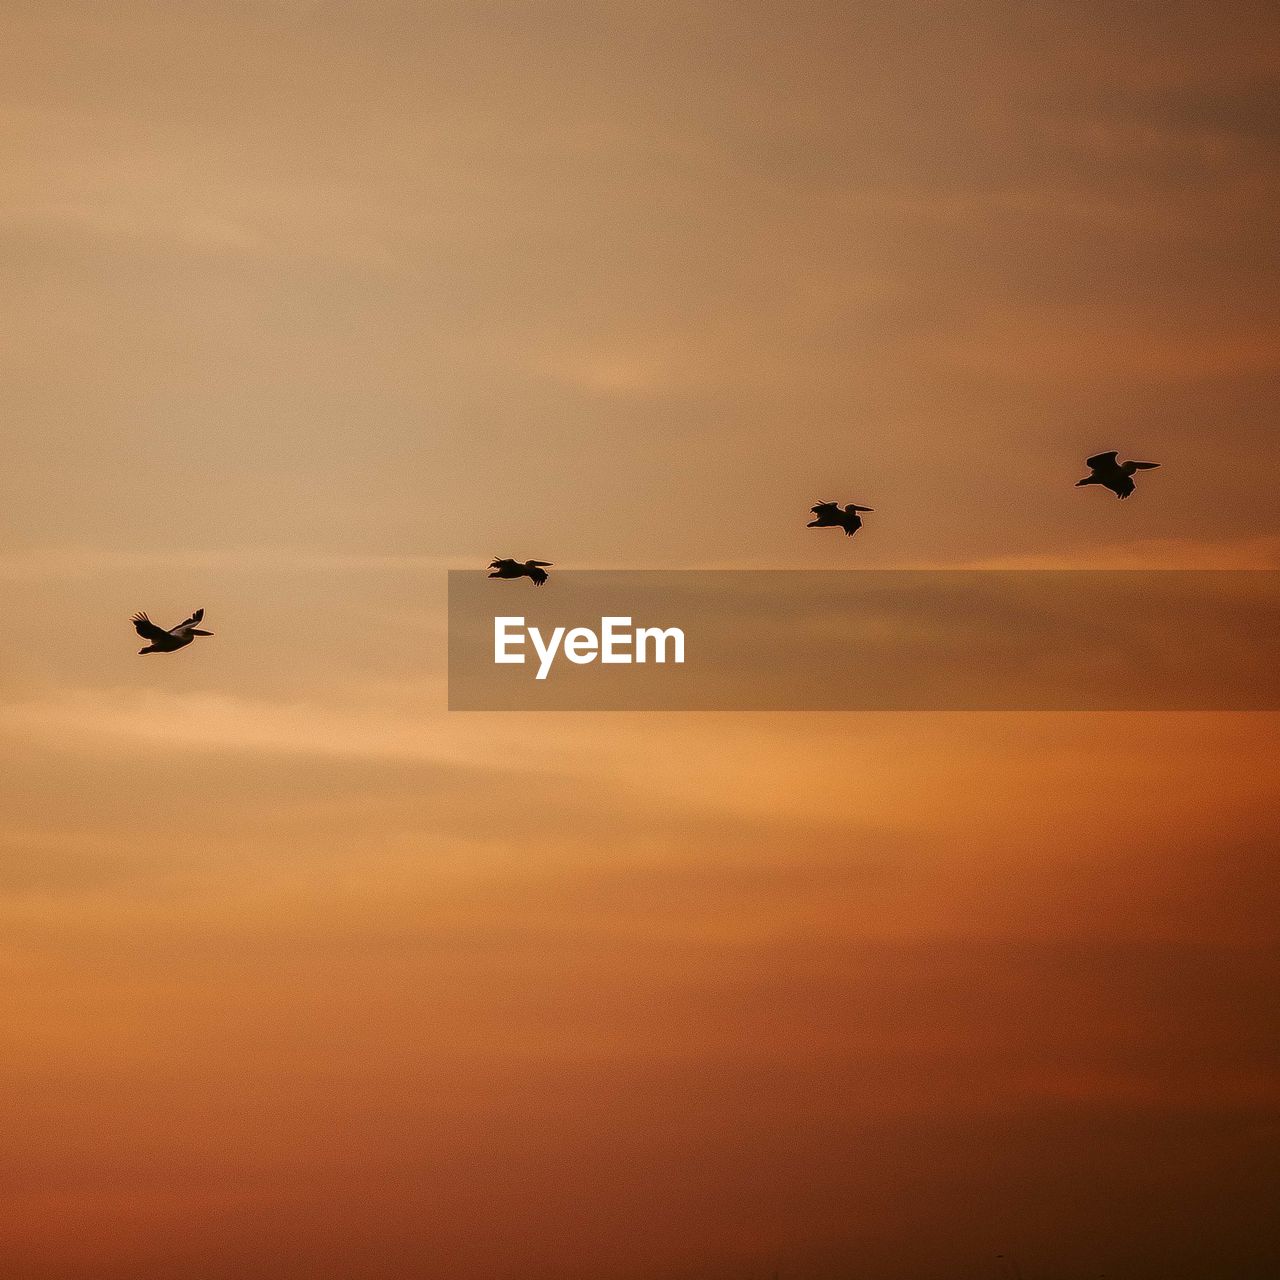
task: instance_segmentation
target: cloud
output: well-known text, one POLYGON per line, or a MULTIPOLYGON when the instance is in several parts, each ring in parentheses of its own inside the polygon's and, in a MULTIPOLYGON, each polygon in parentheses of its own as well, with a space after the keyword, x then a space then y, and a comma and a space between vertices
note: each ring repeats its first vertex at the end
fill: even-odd
POLYGON ((938 336, 935 357, 940 363, 998 379, 1036 383, 1072 376, 1076 381, 1094 383, 1138 379, 1161 383, 1257 376, 1280 370, 1280 329, 1267 325, 1246 327, 1237 322, 1206 327, 1160 318, 1101 314, 1096 307, 1066 310, 1039 305, 995 315, 976 315, 962 330, 938 336))
POLYGON ((121 550, 86 547, 50 547, 0 553, 0 581, 41 582, 53 579, 83 579, 107 573, 132 573, 142 570, 237 570, 268 574, 297 572, 302 574, 369 573, 410 570, 431 573, 458 567, 455 559, 434 555, 341 553, 269 546, 261 547, 157 550, 121 550))
POLYGON ((1202 538, 1149 538, 1114 544, 1093 545, 1050 552, 1011 553, 988 557, 952 567, 985 570, 1015 569, 1020 570, 1252 570, 1280 569, 1280 535, 1263 535, 1217 540, 1202 538))

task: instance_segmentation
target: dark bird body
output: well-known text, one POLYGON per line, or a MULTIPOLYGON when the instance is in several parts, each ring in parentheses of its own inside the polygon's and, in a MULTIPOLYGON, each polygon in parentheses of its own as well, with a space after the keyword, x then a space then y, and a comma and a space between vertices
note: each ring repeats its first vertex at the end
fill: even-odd
POLYGON ((169 630, 165 630, 150 621, 146 613, 139 613, 132 618, 133 625, 140 636, 151 643, 139 650, 140 654, 159 652, 173 652, 190 644, 196 636, 212 636, 213 632, 197 629, 196 625, 203 619, 204 609, 197 609, 190 617, 169 630))
POLYGON ((542 586, 549 578, 545 570, 553 565, 549 562, 534 561, 520 562, 513 559, 494 558, 489 567, 495 572, 488 573, 488 577, 511 579, 528 576, 536 586, 542 586))
POLYGON ((1076 482, 1078 487, 1096 484, 1105 487, 1121 499, 1125 499, 1135 491, 1135 484, 1132 478, 1136 471, 1157 468, 1160 464, 1152 462, 1136 461, 1118 462, 1118 452, 1112 451, 1087 458, 1085 465, 1090 468, 1090 475, 1076 482))
POLYGON ((863 523, 858 513, 873 511, 868 507, 850 504, 842 508, 834 502, 820 502, 810 509, 816 518, 805 527, 815 528, 837 527, 843 529, 847 536, 851 536, 861 527, 863 523))

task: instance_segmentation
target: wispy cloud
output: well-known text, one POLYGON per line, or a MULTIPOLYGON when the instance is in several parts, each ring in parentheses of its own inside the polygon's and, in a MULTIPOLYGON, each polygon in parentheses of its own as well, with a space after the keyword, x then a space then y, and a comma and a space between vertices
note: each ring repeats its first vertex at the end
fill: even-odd
POLYGON ((459 567, 457 559, 434 555, 342 553, 266 546, 259 547, 157 550, 131 550, 84 547, 46 547, 0 553, 0 580, 26 582, 89 577, 105 573, 145 570, 236 570, 267 573, 373 573, 408 570, 436 573, 459 567))
POLYGON ((1157 570, 1207 570, 1280 569, 1280 535, 1261 536, 1218 540, 1197 538, 1150 538, 1121 543, 1092 545, 1047 552, 1012 553, 988 557, 949 567, 984 569, 1071 570, 1076 569, 1157 570))

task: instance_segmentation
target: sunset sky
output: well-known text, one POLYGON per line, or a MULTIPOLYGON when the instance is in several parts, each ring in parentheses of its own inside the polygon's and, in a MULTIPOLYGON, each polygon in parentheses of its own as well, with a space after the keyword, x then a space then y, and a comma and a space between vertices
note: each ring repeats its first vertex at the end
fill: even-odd
POLYGON ((565 568, 1280 568, 1277 442, 1280 26, 1272 3, 793 2, 9 0, 0 51, 4 466, 0 469, 0 1273, 24 1280, 748 1280, 1265 1279, 1280 1271, 1267 1228, 1278 1194, 1276 715, 450 713, 445 710, 446 571, 532 555, 565 568), (1129 502, 1073 487, 1088 453, 1160 460, 1129 502), (178 654, 139 658, 133 611, 171 625, 200 605, 215 636, 178 654), (855 540, 803 527, 825 498, 876 508, 855 540))

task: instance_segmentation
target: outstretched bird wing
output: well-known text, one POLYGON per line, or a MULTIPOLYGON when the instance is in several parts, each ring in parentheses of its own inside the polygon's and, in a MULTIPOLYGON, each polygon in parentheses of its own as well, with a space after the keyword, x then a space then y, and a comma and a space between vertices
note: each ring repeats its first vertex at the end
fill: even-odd
POLYGON ((145 613, 139 613, 131 619, 138 634, 142 637, 152 641, 169 637, 169 633, 150 621, 145 613))
POLYGON ((819 502, 810 509, 812 513, 821 516, 830 514, 839 511, 838 503, 832 502, 819 502))
POLYGON ((204 610, 201 608, 195 611, 189 618, 178 624, 173 630, 177 631, 189 626, 194 626, 200 622, 204 615, 204 610))
POLYGON ((1118 455, 1117 451, 1111 451, 1091 456, 1085 460, 1085 465, 1095 469, 1099 467, 1112 466, 1116 465, 1118 455))

